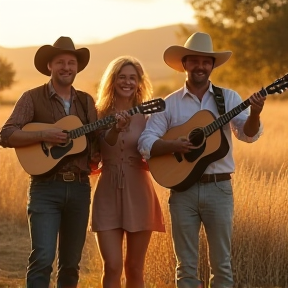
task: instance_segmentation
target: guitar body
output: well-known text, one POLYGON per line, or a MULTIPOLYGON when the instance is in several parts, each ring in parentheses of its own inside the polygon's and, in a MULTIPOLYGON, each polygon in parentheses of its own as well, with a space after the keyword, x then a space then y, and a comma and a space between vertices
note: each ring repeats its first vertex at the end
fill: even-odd
MULTIPOLYGON (((59 161, 64 157, 68 155, 80 153, 85 149, 87 144, 85 135, 78 138, 69 140, 71 141, 64 145, 56 145, 54 146, 49 143, 45 142, 37 143, 32 145, 21 147, 15 148, 16 153, 20 163, 26 172, 31 175, 38 175, 43 174, 47 172, 56 166, 59 161)), ((82 122, 78 117, 73 115, 69 115, 61 119, 54 124, 40 123, 30 123, 26 125, 21 129, 24 131, 35 131, 46 130, 54 128, 59 128, 63 130, 70 130, 78 128, 83 126, 82 122)))
MULTIPOLYGON (((229 152, 229 145, 221 127, 203 141, 204 142, 194 150, 186 155, 183 154, 178 157, 173 154, 168 154, 151 158, 147 160, 151 174, 159 185, 178 191, 185 191, 199 180, 209 164, 222 158, 229 152)), ((182 138, 189 139, 189 135, 193 130, 205 127, 211 123, 216 119, 212 112, 205 110, 201 110, 195 114, 185 123, 176 127, 171 128, 162 138, 164 140, 174 140, 178 138, 182 138)))
MULTIPOLYGON (((55 128, 59 128, 66 131, 70 140, 65 144, 52 145, 51 143, 44 142, 22 147, 16 147, 15 150, 20 163, 26 172, 31 175, 39 175, 47 173, 51 170, 66 156, 82 152, 87 147, 87 141, 85 135, 86 134, 101 128, 108 127, 108 125, 118 122, 114 115, 109 115, 92 123, 90 123, 83 125, 80 119, 74 115, 69 115, 52 124, 42 123, 29 123, 22 128, 23 131, 41 131, 55 128)), ((166 105, 164 100, 160 98, 156 98, 145 102, 126 111, 130 115, 132 116, 138 113, 145 114, 150 114, 160 112, 165 110, 166 105)))
MULTIPOLYGON (((191 152, 183 154, 177 153, 154 157, 147 160, 151 173, 155 180, 162 186, 178 191, 185 191, 198 181, 208 166, 210 164, 224 157, 229 152, 229 144, 223 132, 222 127, 230 121, 234 117, 251 105, 250 98, 246 100, 228 112, 222 115, 217 120, 211 111, 206 110, 202 110, 193 115, 188 121, 183 124, 169 130, 161 139, 168 140, 174 140, 180 138, 184 138, 190 141, 194 147, 191 152)), ((263 98, 269 94, 282 93, 288 88, 288 74, 286 74, 258 92, 263 98)))

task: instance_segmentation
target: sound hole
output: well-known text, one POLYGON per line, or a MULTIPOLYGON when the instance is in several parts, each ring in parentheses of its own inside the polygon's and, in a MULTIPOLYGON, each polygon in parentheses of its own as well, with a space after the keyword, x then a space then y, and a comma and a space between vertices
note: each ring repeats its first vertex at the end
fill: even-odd
POLYGON ((189 162, 193 162, 199 158, 203 153, 205 151, 206 145, 205 137, 204 132, 202 129, 203 128, 197 128, 190 132, 190 133, 188 136, 189 141, 193 144, 194 147, 192 148, 190 152, 184 154, 184 158, 189 162))
POLYGON ((198 147, 202 145, 205 140, 205 137, 204 132, 202 128, 197 128, 190 132, 190 134, 188 136, 189 141, 193 144, 194 147, 198 147))

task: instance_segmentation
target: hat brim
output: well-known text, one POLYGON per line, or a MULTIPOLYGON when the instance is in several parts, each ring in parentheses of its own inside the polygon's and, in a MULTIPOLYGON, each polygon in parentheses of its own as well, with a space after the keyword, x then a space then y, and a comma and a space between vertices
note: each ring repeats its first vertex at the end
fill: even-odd
POLYGON ((52 60, 56 55, 63 53, 70 53, 75 55, 77 59, 78 64, 78 68, 77 73, 78 73, 84 69, 87 65, 90 59, 90 53, 88 49, 87 48, 83 48, 72 50, 68 50, 56 48, 50 45, 45 45, 41 47, 40 47, 36 53, 34 59, 34 64, 37 70, 41 73, 45 75, 50 76, 51 74, 47 66, 48 62, 52 60))
POLYGON ((166 64, 175 70, 181 72, 185 72, 182 62, 183 57, 190 55, 205 56, 209 56, 215 58, 214 67, 215 68, 223 64, 231 57, 232 53, 231 51, 215 52, 207 52, 192 50, 186 48, 181 46, 176 46, 176 45, 168 48, 164 51, 163 58, 166 64))

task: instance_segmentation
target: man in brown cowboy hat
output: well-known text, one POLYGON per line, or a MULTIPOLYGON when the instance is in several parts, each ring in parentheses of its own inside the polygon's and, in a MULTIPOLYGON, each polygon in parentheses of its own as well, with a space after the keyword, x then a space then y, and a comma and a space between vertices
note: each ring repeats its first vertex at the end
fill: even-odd
POLYGON ((72 85, 77 73, 83 70, 89 62, 90 54, 88 48, 75 49, 73 42, 69 37, 61 37, 52 45, 46 45, 39 48, 35 56, 34 63, 37 70, 41 73, 50 77, 50 82, 25 92, 17 102, 11 115, 1 130, 2 146, 19 148, 19 152, 37 152, 36 147, 40 149, 40 153, 23 163, 32 170, 29 191, 28 208, 28 217, 31 242, 31 251, 28 262, 27 273, 27 288, 48 288, 58 240, 58 258, 57 287, 77 287, 79 275, 79 264, 85 239, 89 213, 90 199, 90 185, 89 180, 90 168, 89 163, 91 156, 91 142, 97 137, 90 132, 87 143, 85 135, 83 151, 75 154, 72 153, 75 144, 65 129, 79 128, 78 123, 88 124, 97 121, 97 116, 93 98, 88 94, 74 89, 72 85), (43 157, 43 164, 37 166, 33 165, 34 158, 43 157), (75 128, 69 117, 75 117, 71 115, 75 115, 80 119, 75 128), (25 126, 28 127, 38 122, 32 129, 21 129, 25 126), (41 171, 46 167, 45 173, 37 173, 38 167, 41 171), (45 159, 53 163, 50 167, 45 159), (63 156, 62 160, 57 162, 63 156))
POLYGON ((209 254, 212 276, 210 285, 214 288, 233 288, 233 279, 230 260, 231 256, 231 241, 233 213, 233 196, 231 182, 231 175, 234 171, 234 163, 232 155, 232 132, 240 140, 247 142, 257 141, 262 132, 262 125, 259 118, 266 98, 257 93, 250 97, 251 108, 244 111, 220 127, 222 122, 207 126, 222 114, 231 110, 242 102, 241 98, 234 90, 216 87, 210 82, 209 78, 213 69, 225 63, 232 56, 230 51, 214 52, 210 35, 198 32, 190 36, 183 46, 171 46, 164 51, 164 60, 168 66, 177 71, 186 73, 186 80, 183 87, 165 98, 166 108, 164 112, 151 115, 139 140, 139 150, 148 161, 151 173, 160 184, 171 189, 169 205, 172 227, 172 234, 177 262, 176 273, 177 288, 192 288, 201 287, 201 282, 197 276, 199 233, 201 225, 205 227, 209 248, 209 254))

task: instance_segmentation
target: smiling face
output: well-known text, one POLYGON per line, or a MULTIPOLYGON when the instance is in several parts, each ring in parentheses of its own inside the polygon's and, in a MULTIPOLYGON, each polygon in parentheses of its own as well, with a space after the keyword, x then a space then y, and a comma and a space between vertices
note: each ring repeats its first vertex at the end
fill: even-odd
POLYGON ((57 85, 64 87, 71 86, 76 76, 78 69, 78 63, 77 59, 75 55, 70 53, 64 53, 62 54, 56 55, 48 64, 48 68, 51 72, 51 78, 54 80, 52 81, 57 83, 57 85))
POLYGON ((130 65, 127 65, 123 66, 116 78, 115 83, 115 93, 116 97, 131 99, 135 96, 139 85, 139 80, 137 72, 134 66, 129 64, 130 65))
POLYGON ((186 72, 188 81, 190 84, 198 86, 205 85, 208 83, 208 80, 213 69, 214 62, 212 57, 204 56, 188 55, 190 56, 186 56, 184 62, 183 60, 183 65, 186 72))

